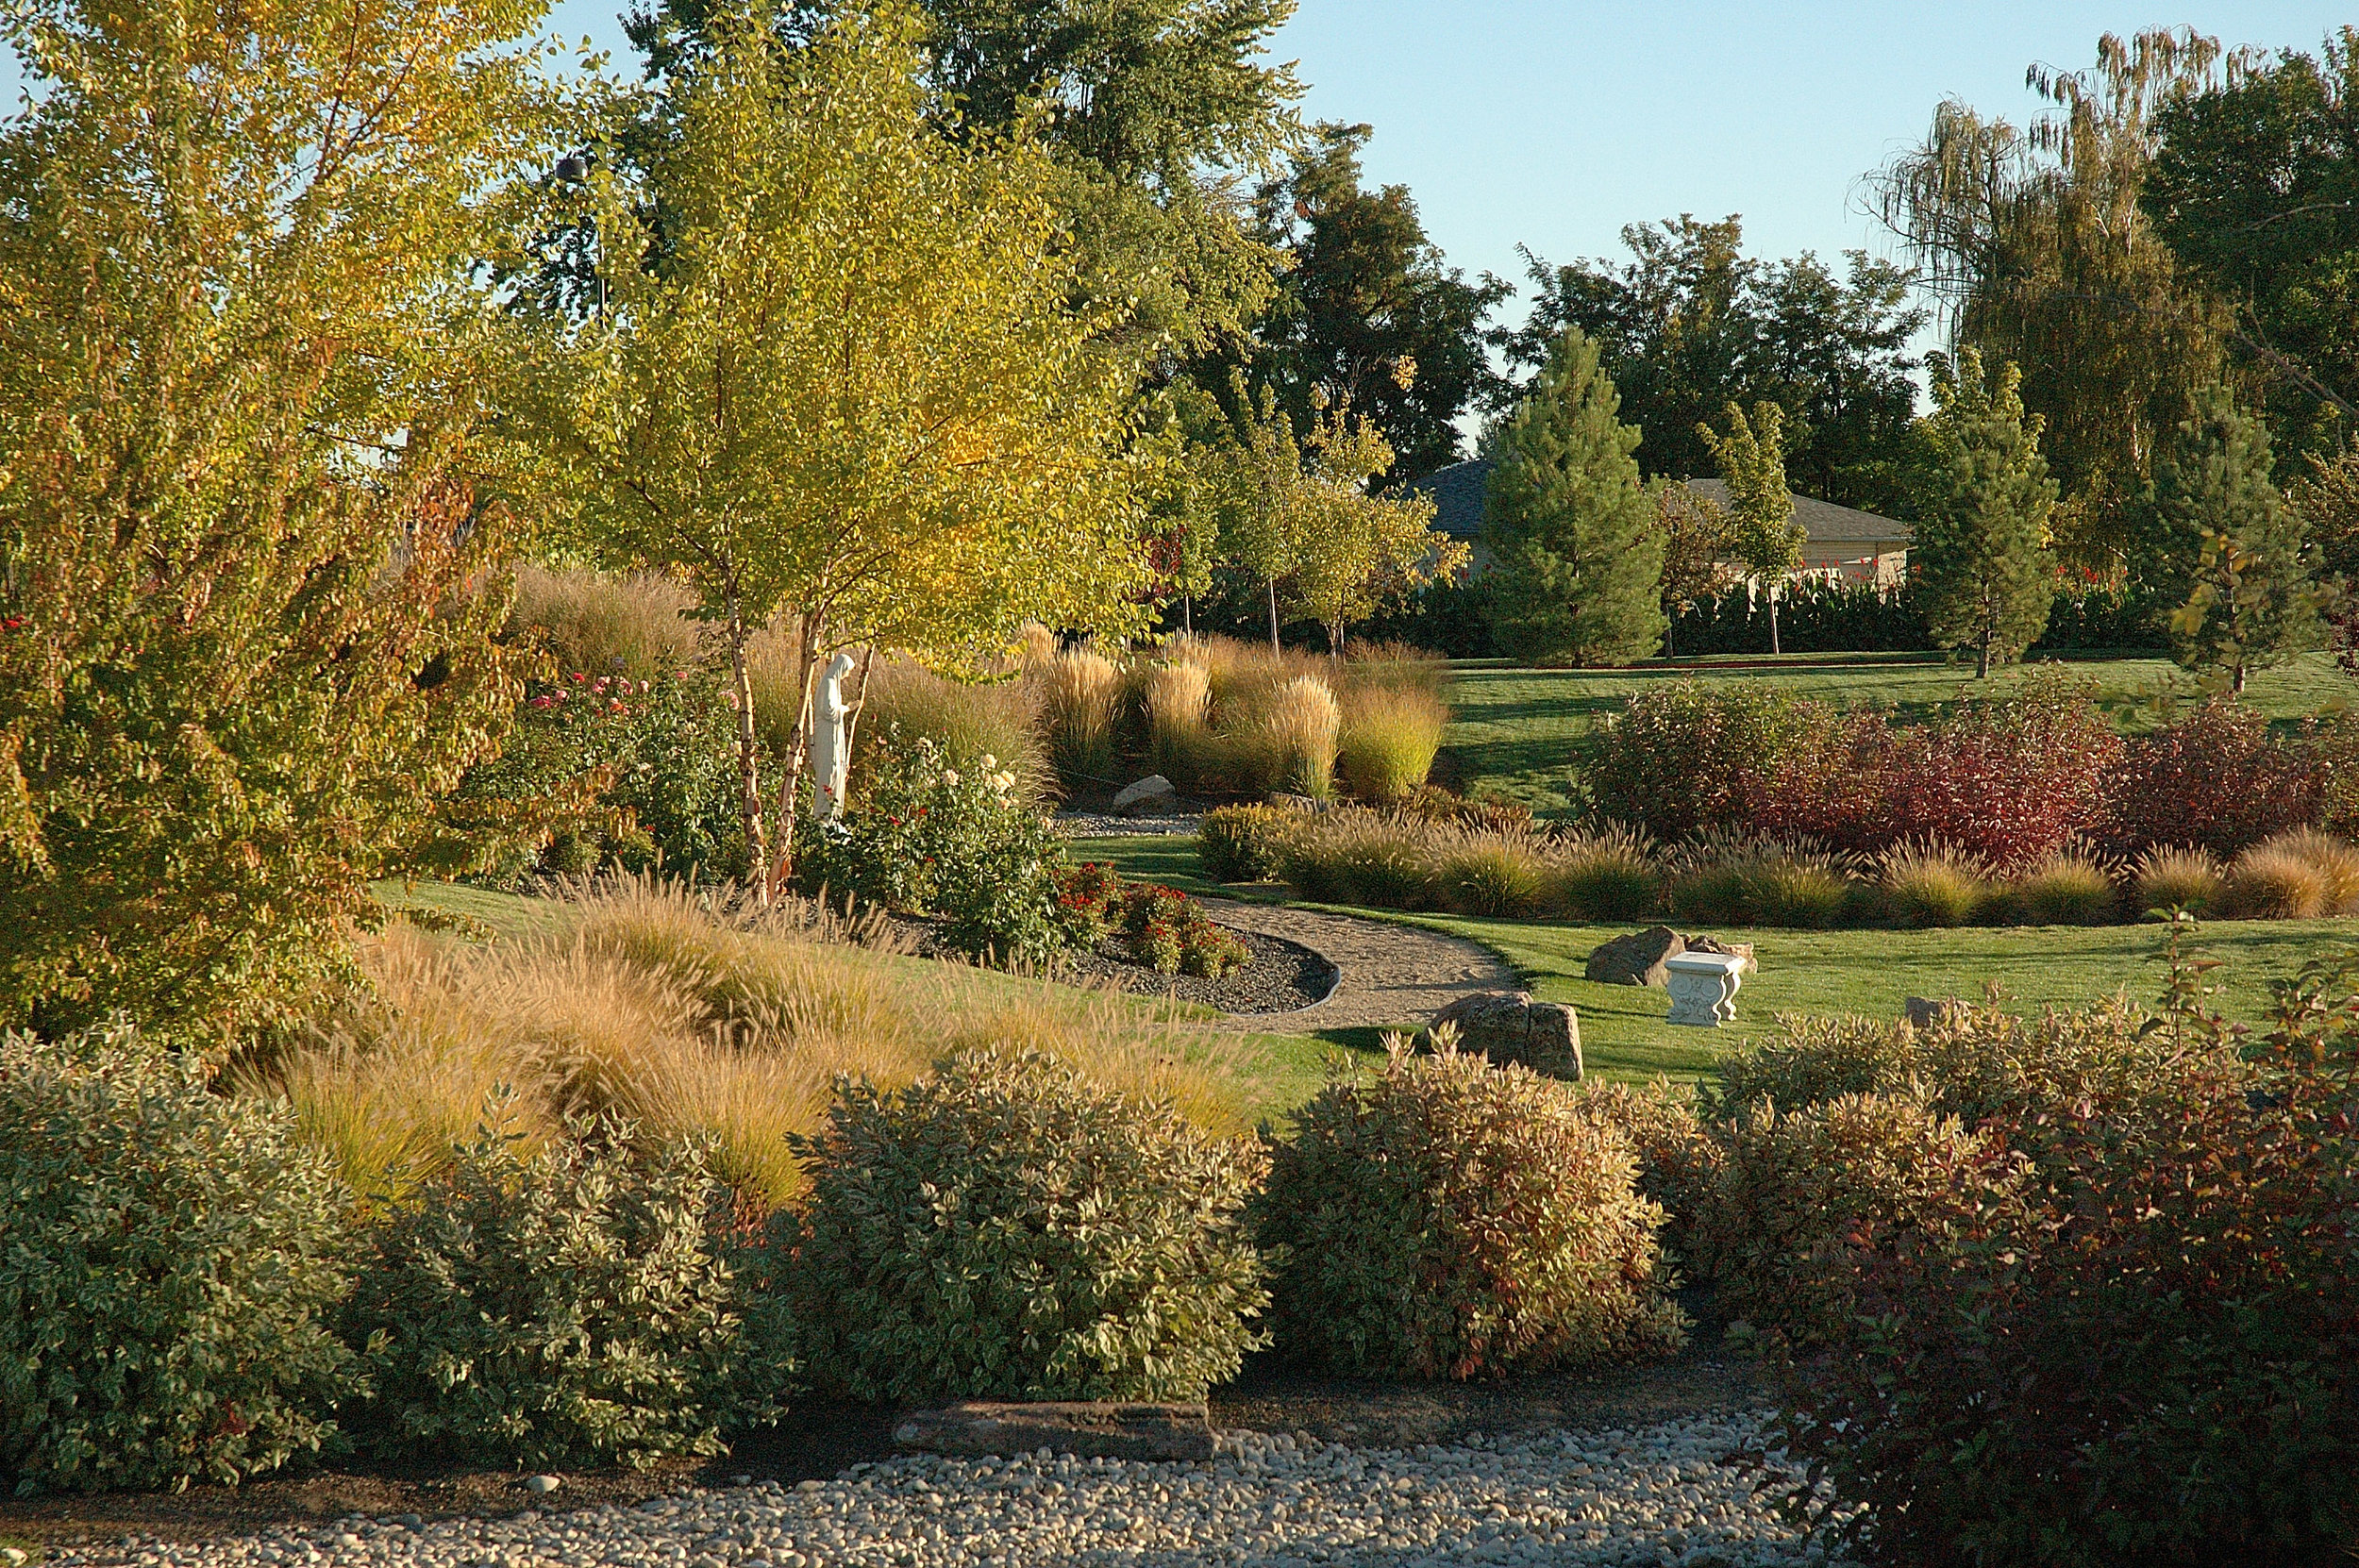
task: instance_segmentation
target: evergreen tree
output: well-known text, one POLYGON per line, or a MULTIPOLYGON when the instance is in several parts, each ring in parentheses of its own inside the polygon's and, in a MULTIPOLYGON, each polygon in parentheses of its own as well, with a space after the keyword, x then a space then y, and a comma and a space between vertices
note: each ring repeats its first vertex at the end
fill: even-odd
POLYGON ((1598 344, 1577 329, 1569 329, 1500 435, 1486 504, 1486 539, 1495 558, 1494 631, 1500 648, 1510 656, 1581 664, 1627 662, 1653 655, 1666 628, 1659 598, 1665 546, 1654 507, 1633 457, 1641 432, 1617 421, 1618 394, 1599 367, 1598 344))
POLYGON ((2151 498, 2158 552, 2150 578, 2168 585, 2180 607, 2167 618, 2176 659, 2184 668, 2224 673, 2232 691, 2242 692, 2250 671, 2278 663, 2322 642, 2317 553, 2309 543, 2301 512, 2288 505, 2273 480, 2270 441, 2265 422, 2238 405, 2228 389, 2214 384, 2198 393, 2196 414, 2181 427, 2177 448, 2159 463, 2151 498))
POLYGON ((1913 559, 1921 571, 1932 637, 1943 647, 1971 646, 1978 651, 1978 676, 1987 677, 1992 662, 2016 659, 2044 630, 2054 597, 2055 578, 2047 528, 2059 492, 2037 447, 2043 421, 2023 409, 2018 368, 2008 362, 1994 378, 1986 378, 1979 350, 1964 349, 1954 371, 1936 360, 1933 390, 1937 411, 1925 423, 1939 462, 1916 527, 1913 559))

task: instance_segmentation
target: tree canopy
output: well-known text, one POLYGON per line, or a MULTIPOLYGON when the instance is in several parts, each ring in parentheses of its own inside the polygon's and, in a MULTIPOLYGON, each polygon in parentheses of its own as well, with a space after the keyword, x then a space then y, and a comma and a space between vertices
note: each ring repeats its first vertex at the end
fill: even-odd
POLYGON ((1137 626, 1146 576, 1131 421, 1140 363, 1103 305, 1076 309, 1079 260, 1064 243, 1053 161, 1021 135, 944 138, 932 121, 907 21, 849 15, 795 52, 777 49, 750 19, 707 18, 709 49, 664 84, 667 128, 631 181, 607 171, 593 182, 599 232, 633 234, 632 213, 661 204, 662 238, 636 266, 609 266, 608 309, 555 344, 546 363, 544 429, 589 485, 590 529, 614 556, 683 572, 733 635, 747 844, 763 846, 745 637, 785 609, 798 619, 805 726, 816 670, 831 651, 850 644, 910 652, 936 667, 972 671, 1005 650, 1025 620, 1124 633, 1137 626))
POLYGON ((477 757, 496 749, 521 692, 522 655, 494 641, 507 607, 498 571, 516 462, 486 426, 505 347, 477 262, 510 255, 537 214, 532 176, 558 121, 538 52, 510 42, 538 12, 516 0, 359 0, 336 8, 28 0, 7 7, 5 29, 39 89, 28 112, 0 127, 0 1023, 60 1030, 120 1010, 171 1037, 212 1041, 301 1006, 371 902, 368 878, 460 849, 439 803, 477 757))
POLYGON ((1705 223, 1686 217, 1623 229, 1629 261, 1589 260, 1556 267, 1525 251, 1534 301, 1524 327, 1498 337, 1511 365, 1533 370, 1546 363, 1564 327, 1577 327, 1598 344, 1603 367, 1620 392, 1622 415, 1644 433, 1637 458, 1648 475, 1677 480, 1711 473, 1713 458, 1697 430, 1730 404, 1778 403, 1785 425, 1789 476, 1804 492, 1840 504, 1907 517, 1917 462, 1911 427, 1916 392, 1907 345, 1926 316, 1908 301, 1910 275, 1888 263, 1853 251, 1840 277, 1811 254, 1771 264, 1743 256, 1740 219, 1705 223))

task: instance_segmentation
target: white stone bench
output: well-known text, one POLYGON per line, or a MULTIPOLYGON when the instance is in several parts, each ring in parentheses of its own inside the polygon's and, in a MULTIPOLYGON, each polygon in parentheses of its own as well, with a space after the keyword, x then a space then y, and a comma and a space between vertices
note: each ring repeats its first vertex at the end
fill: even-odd
POLYGON ((1687 952, 1665 959, 1665 982, 1671 1003, 1667 1022, 1673 1025, 1715 1027, 1736 1019, 1735 999, 1748 960, 1743 955, 1687 952))

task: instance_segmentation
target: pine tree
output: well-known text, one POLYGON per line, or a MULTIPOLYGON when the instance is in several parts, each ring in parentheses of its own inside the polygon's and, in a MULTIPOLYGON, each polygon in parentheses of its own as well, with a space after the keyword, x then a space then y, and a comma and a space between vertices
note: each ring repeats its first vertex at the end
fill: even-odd
POLYGON ((1617 421, 1618 394, 1598 365, 1598 345, 1576 329, 1568 329, 1503 431, 1487 492, 1485 537, 1494 557, 1494 628, 1500 649, 1512 656, 1581 664, 1627 662, 1653 655, 1667 626, 1658 598, 1665 547, 1654 507, 1632 457, 1641 432, 1617 421))
POLYGON ((2059 492, 2037 447, 2043 421, 2023 409, 2018 367, 2003 364, 1995 379, 1986 377, 1979 351, 1967 347, 1953 370, 1936 363, 1933 389, 1937 409, 1926 425, 1939 463, 1916 531, 1913 561, 1921 570, 1932 636, 1942 647, 1974 647, 1978 654, 1978 676, 1987 677, 1992 662, 2015 659, 2044 631, 2056 589, 2047 527, 2059 492))
POLYGON ((2176 659, 2183 668, 2224 674, 2232 692, 2242 692, 2249 672, 2285 661, 2297 652, 2323 644, 2317 561, 2300 511, 2288 505, 2273 480, 2269 432, 2260 417, 2240 408, 2228 389, 2215 385, 2198 393, 2196 414, 2181 426, 2178 446, 2159 463, 2152 494, 2157 538, 2163 552, 2153 574, 2181 604, 2167 619, 2176 659))

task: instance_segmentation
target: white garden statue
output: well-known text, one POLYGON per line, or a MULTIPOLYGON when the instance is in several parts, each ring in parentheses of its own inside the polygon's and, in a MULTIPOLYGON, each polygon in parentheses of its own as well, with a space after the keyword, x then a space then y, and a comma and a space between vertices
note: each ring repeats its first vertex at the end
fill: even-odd
POLYGON ((829 660, 815 694, 811 740, 812 774, 816 794, 816 815, 823 820, 835 818, 842 811, 850 761, 845 725, 857 706, 846 702, 842 690, 842 679, 853 669, 855 661, 848 653, 839 652, 829 660))

